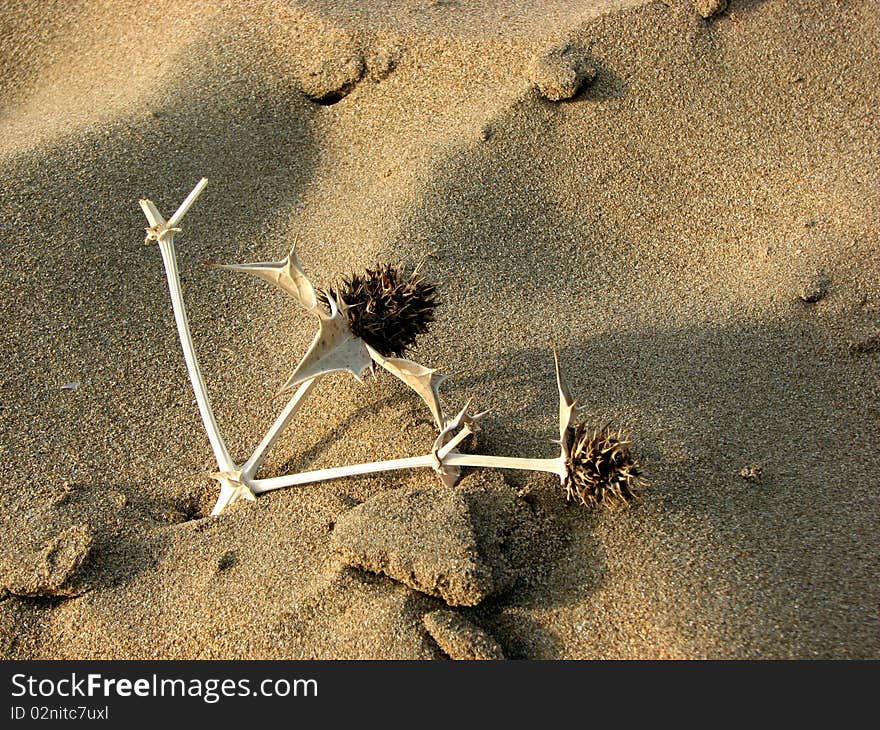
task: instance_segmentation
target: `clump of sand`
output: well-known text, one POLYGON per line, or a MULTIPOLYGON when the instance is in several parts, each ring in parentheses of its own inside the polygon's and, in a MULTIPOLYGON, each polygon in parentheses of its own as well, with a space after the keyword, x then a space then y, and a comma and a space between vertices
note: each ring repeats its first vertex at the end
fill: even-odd
POLYGON ((428 633, 435 639, 442 650, 451 659, 468 661, 479 660, 504 660, 503 652, 497 642, 483 630, 457 612, 446 610, 438 610, 425 614, 423 620, 428 633))
POLYGON ((728 0, 695 0, 695 6, 699 14, 704 18, 709 18, 716 14, 725 10, 728 4, 728 0))
POLYGON ((551 101, 561 101, 575 96, 582 88, 595 80, 597 70, 590 64, 586 50, 568 44, 551 48, 540 53, 532 59, 529 69, 529 78, 542 96, 551 101))
POLYGON ((426 594, 441 597, 449 606, 475 606, 495 594, 506 590, 530 570, 527 553, 534 548, 539 521, 513 489, 497 473, 492 476, 481 474, 469 475, 455 489, 436 484, 432 488, 400 489, 384 492, 345 512, 335 523, 332 542, 337 555, 347 565, 386 575, 426 594))
POLYGON ((7 549, 0 559, 0 599, 8 594, 29 598, 52 598, 78 596, 87 589, 75 583, 77 575, 93 547, 93 536, 87 525, 74 525, 49 540, 40 551, 30 552, 18 545, 14 551, 7 549))

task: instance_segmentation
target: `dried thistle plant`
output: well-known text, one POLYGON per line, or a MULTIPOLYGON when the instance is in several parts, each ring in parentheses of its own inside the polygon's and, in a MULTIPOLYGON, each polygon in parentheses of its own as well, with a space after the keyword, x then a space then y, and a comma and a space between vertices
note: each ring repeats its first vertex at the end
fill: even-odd
POLYGON ((193 390, 219 469, 213 476, 222 487, 212 514, 218 514, 239 499, 253 500, 260 493, 312 482, 392 470, 430 468, 446 486, 456 484, 462 467, 528 470, 557 474, 569 498, 576 497, 585 505, 613 506, 632 503, 645 483, 629 450, 629 440, 620 432, 588 431, 583 424, 571 425, 576 406, 565 385, 555 349, 554 357, 559 398, 559 456, 552 458, 529 458, 460 453, 457 448, 477 430, 484 413, 468 415, 469 403, 451 419, 444 414, 438 390, 445 377, 436 370, 401 357, 420 335, 427 331, 437 305, 435 286, 419 276, 419 267, 408 273, 398 265, 380 264, 362 274, 353 274, 327 290, 316 292, 293 251, 280 261, 224 265, 220 268, 251 274, 284 290, 318 320, 318 331, 308 350, 279 392, 297 389, 248 459, 240 465, 232 460, 216 423, 195 353, 180 286, 174 241, 181 220, 208 182, 203 178, 167 223, 150 200, 139 201, 148 221, 147 242, 157 241, 163 257, 175 318, 193 390), (381 366, 415 391, 430 409, 439 433, 428 454, 379 462, 357 464, 262 479, 255 477, 267 454, 294 417, 316 381, 332 372, 347 371, 359 380, 373 364, 381 366))
MULTIPOLYGON (((218 471, 211 476, 220 483, 220 494, 211 514, 218 514, 239 499, 252 500, 266 488, 255 477, 270 450, 295 416, 316 381, 328 373, 347 370, 359 380, 372 363, 380 365, 413 389, 428 405, 439 432, 431 453, 429 465, 444 483, 451 484, 457 480, 460 468, 443 463, 443 457, 457 453, 457 446, 475 429, 479 416, 465 416, 449 419, 444 414, 439 395, 439 386, 444 377, 435 370, 403 358, 386 356, 352 331, 352 321, 360 322, 363 331, 387 352, 400 352, 425 330, 433 317, 434 287, 418 278, 418 270, 406 278, 398 267, 379 267, 340 289, 340 302, 329 292, 324 293, 322 307, 293 250, 281 261, 225 265, 220 268, 249 273, 281 288, 318 319, 319 329, 309 349, 279 392, 297 389, 249 458, 242 464, 237 464, 231 457, 217 425, 195 352, 181 290, 174 239, 183 217, 207 185, 203 177, 167 223, 151 200, 141 200, 140 205, 149 223, 146 241, 159 243, 180 340, 198 407, 218 465, 218 471), (396 313, 398 323, 408 327, 403 333, 388 332, 362 313, 349 315, 349 310, 369 305, 376 316, 380 301, 386 316, 396 313), (355 295, 359 292, 367 293, 368 299, 362 302, 355 295), (387 342, 372 336, 384 332, 387 342), (346 304, 345 295, 350 294, 353 305, 346 304)), ((334 472, 333 479, 347 474, 334 472)))
POLYGON ((570 447, 568 462, 568 479, 566 483, 567 499, 578 499, 582 504, 614 508, 627 505, 638 499, 640 490, 647 485, 641 476, 639 466, 631 454, 629 437, 620 430, 613 432, 606 427, 590 430, 583 423, 570 428, 568 436, 570 447))

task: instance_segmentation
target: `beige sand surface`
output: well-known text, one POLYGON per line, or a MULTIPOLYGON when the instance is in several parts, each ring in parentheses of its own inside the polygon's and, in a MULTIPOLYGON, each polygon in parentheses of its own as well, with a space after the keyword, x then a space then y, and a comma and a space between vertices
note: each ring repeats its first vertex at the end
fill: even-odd
MULTIPOLYGON (((144 245, 139 197, 150 197, 168 214, 203 174, 211 184, 188 216, 178 249, 193 332, 220 425, 236 457, 245 458, 283 402, 271 398, 314 336, 314 323, 277 289, 205 265, 212 262, 281 258, 293 243, 317 285, 381 259, 428 260, 426 273, 443 284, 436 323, 411 356, 453 374, 442 392, 451 409, 473 396, 478 409, 491 408, 478 448, 489 453, 553 456, 556 400, 550 344, 553 340, 588 420, 628 427, 653 484, 641 506, 609 514, 570 506, 552 476, 505 474, 509 489, 525 493, 539 528, 519 549, 529 556, 512 586, 474 607, 452 609, 512 658, 880 658, 878 500, 880 485, 880 354, 863 344, 880 326, 880 21, 870 0, 730 0, 728 11, 704 21, 689 1, 507 0, 298 1, 249 3, 2 0, 0 4, 0 341, 4 358, 0 396, 0 656, 17 658, 442 658, 424 618, 447 604, 392 579, 342 566, 330 540, 337 516, 389 489, 433 487, 428 472, 404 472, 280 491, 213 519, 212 457, 186 377, 157 249, 144 245), (566 42, 587 50, 598 78, 572 100, 551 103, 537 95, 526 74, 533 56, 566 42), (304 93, 352 86, 337 104, 318 104, 304 93), (812 304, 798 297, 821 274, 828 294, 812 304), (738 476, 750 464, 762 465, 760 484, 738 476)), ((434 436, 428 411, 397 381, 335 375, 324 381, 267 463, 265 473, 425 453, 434 436)))

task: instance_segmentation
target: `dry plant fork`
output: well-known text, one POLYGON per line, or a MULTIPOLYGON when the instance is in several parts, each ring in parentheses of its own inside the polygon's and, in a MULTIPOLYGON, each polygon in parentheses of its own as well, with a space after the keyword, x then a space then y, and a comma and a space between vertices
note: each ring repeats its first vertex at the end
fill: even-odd
POLYGON ((203 178, 166 223, 151 200, 139 201, 149 223, 146 240, 157 242, 162 255, 178 331, 195 397, 219 470, 211 476, 220 483, 221 492, 211 514, 216 515, 240 499, 254 500, 258 494, 297 485, 364 474, 405 469, 431 468, 448 487, 457 483, 462 466, 536 471, 557 474, 569 498, 577 497, 585 504, 631 503, 643 482, 623 434, 598 430, 591 433, 581 425, 572 426, 575 404, 565 387, 555 349, 554 356, 559 397, 559 456, 552 458, 524 458, 460 453, 457 448, 474 432, 485 413, 468 415, 469 402, 453 419, 445 416, 439 396, 439 386, 445 377, 432 369, 398 356, 427 326, 433 315, 433 287, 414 277, 406 281, 393 266, 368 271, 366 277, 352 277, 337 295, 332 291, 321 292, 320 300, 293 251, 282 261, 226 265, 220 268, 252 274, 286 291, 317 319, 320 327, 309 349, 279 392, 296 391, 250 456, 241 466, 233 461, 219 431, 195 353, 181 290, 173 238, 184 216, 206 186, 208 180, 203 178), (294 417, 315 383, 330 372, 348 371, 359 380, 375 363, 412 388, 429 407, 439 432, 430 453, 419 456, 310 471, 264 479, 255 478, 268 453, 294 417))
POLYGON ((296 388, 295 392, 248 459, 239 466, 230 455, 216 421, 195 351, 181 290, 174 238, 186 213, 207 185, 207 179, 203 177, 167 222, 150 199, 138 201, 148 221, 146 241, 158 243, 161 252, 180 341, 201 417, 218 466, 218 471, 211 476, 220 483, 221 492, 211 514, 218 514, 231 504, 241 499, 253 500, 261 490, 255 476, 270 450, 293 419, 314 384, 327 373, 343 370, 349 371, 359 380, 374 361, 416 391, 429 407, 439 431, 430 465, 445 483, 454 483, 460 473, 457 468, 446 464, 438 452, 443 447, 443 457, 453 453, 464 437, 470 434, 480 415, 468 416, 462 413, 450 422, 444 415, 437 390, 444 377, 435 371, 403 358, 386 357, 353 333, 345 317, 347 305, 327 292, 329 314, 320 306, 314 289, 304 273, 293 250, 283 261, 223 266, 228 269, 250 273, 275 284, 292 296, 319 320, 319 331, 305 356, 282 388, 281 393, 296 388), (453 442, 452 423, 462 433, 453 442))

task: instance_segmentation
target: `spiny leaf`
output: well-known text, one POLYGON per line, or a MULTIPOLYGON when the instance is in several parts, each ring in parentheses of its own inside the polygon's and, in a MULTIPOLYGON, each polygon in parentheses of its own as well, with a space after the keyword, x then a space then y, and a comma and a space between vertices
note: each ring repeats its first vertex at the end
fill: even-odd
POLYGON ((280 261, 272 262, 262 262, 246 264, 225 264, 217 266, 223 269, 251 274, 271 283, 285 291, 296 299, 309 311, 313 310, 317 305, 317 300, 314 288, 304 272, 296 256, 295 249, 292 249, 286 258, 280 261))

